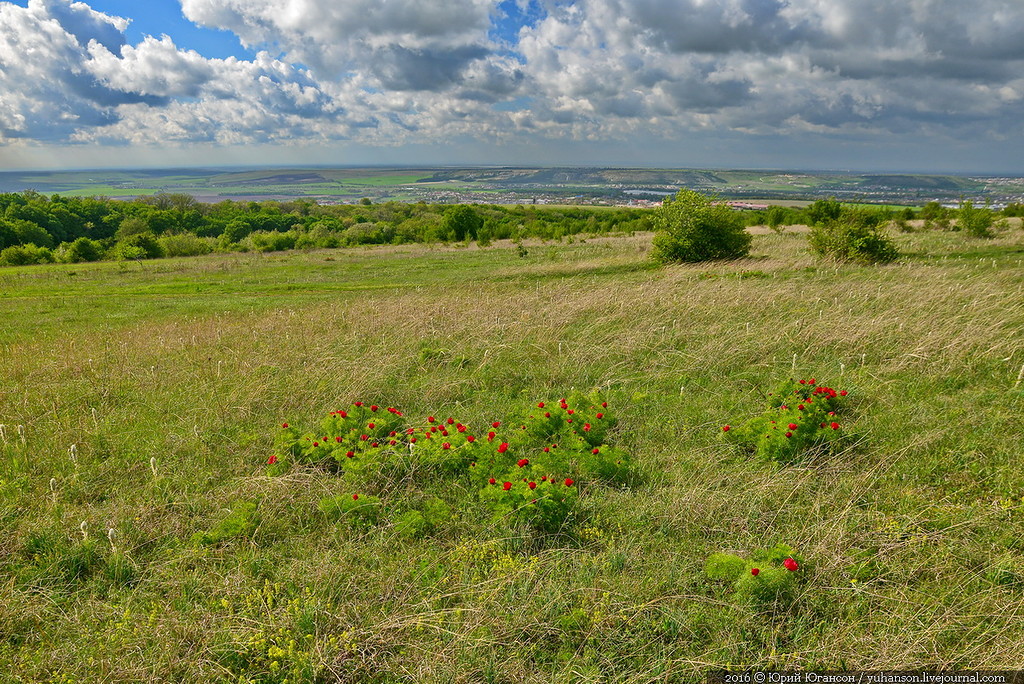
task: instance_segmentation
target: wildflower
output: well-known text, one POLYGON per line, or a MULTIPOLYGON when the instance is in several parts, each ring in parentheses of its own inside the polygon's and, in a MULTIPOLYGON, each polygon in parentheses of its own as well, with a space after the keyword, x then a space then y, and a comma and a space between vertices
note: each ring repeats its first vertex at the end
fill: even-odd
POLYGON ((318 447, 319 446, 319 442, 315 441, 314 440, 313 445, 314 447, 318 447))
POLYGON ((564 482, 565 487, 569 487, 574 484, 574 480, 570 478, 566 478, 564 482))
POLYGON ((607 408, 607 402, 602 402, 601 406, 603 407, 601 408, 607 408))
POLYGON ((573 415, 574 414, 574 410, 570 409, 566 411, 569 415, 573 415))
POLYGON ((591 429, 591 425, 588 423, 584 425, 584 431, 590 431, 591 429))
POLYGON ((347 418, 348 416, 347 412, 343 410, 342 411, 338 411, 338 415, 342 418, 347 418))
POLYGON ((504 491, 508 491, 512 488, 512 483, 505 481, 503 485, 503 489, 504 491))
POLYGON ((376 405, 372 405, 371 404, 370 409, 372 412, 376 412, 378 410, 378 406, 376 405))
POLYGON ((363 403, 359 401, 355 402, 354 401, 354 406, 358 407, 362 407, 363 405, 363 403))
POLYGON ((540 402, 537 404, 538 408, 544 408, 545 406, 544 402, 540 402))
POLYGON ((847 396, 848 392, 845 390, 841 390, 839 393, 839 395, 844 397, 847 396))
POLYGON ((367 441, 369 438, 369 436, 365 434, 364 434, 360 436, 360 439, 363 441, 367 441))
POLYGON ((277 461, 277 456, 275 455, 271 455, 267 461, 268 465, 272 465, 276 463, 277 461))
POLYGON ((545 418, 550 418, 550 412, 545 412, 544 415, 545 418))
POLYGON ((499 453, 504 453, 507 451, 508 447, 509 446, 507 442, 502 442, 497 449, 498 454, 499 453))
POLYGON ((374 429, 375 427, 375 423, 371 423, 373 422, 369 423, 368 424, 368 429, 374 429))
POLYGON ((287 423, 283 423, 281 427, 285 429, 287 429, 289 426, 289 424, 287 423))
POLYGON ((544 453, 548 453, 550 452, 550 448, 549 447, 546 447, 542 449, 544 453))
POLYGON ((596 418, 598 419, 602 419, 604 414, 599 412, 599 413, 596 414, 596 418))
POLYGON ((725 432, 726 432, 730 431, 731 427, 731 426, 727 424, 722 427, 722 431, 725 432))
POLYGON ((830 425, 831 429, 835 430, 839 429, 840 425, 836 422, 832 422, 830 425))
POLYGON ((446 442, 442 444, 442 449, 447 450, 451 448, 451 447, 450 443, 446 442))
POLYGON ((521 459, 517 461, 517 466, 521 468, 524 467, 529 464, 529 460, 525 458, 521 459))
POLYGON ((788 427, 791 430, 795 430, 797 429, 797 425, 794 423, 790 423, 789 422, 788 427))
POLYGON ((358 500, 359 498, 358 494, 353 494, 352 497, 353 500, 358 500))
POLYGON ((346 453, 346 457, 350 458, 354 457, 354 452, 352 451, 347 451, 346 453))
POLYGON ((488 483, 488 484, 492 485, 496 484, 496 479, 492 477, 493 478, 489 478, 488 483))
POLYGON ((492 431, 491 431, 489 432, 488 433, 488 438, 487 436, 488 441, 492 441, 495 437, 496 433, 492 431))
POLYGON ((454 423, 454 419, 451 417, 449 417, 446 422, 447 422, 448 425, 453 425, 454 423))
POLYGON ((398 434, 394 431, 391 431, 389 434, 390 437, 394 437, 398 434))
POLYGON ((593 455, 594 453, 595 455, 600 453, 598 448, 594 448, 592 451, 593 455))
POLYGON ((531 481, 528 483, 528 487, 532 490, 536 488, 536 482, 531 481))
POLYGON ((435 418, 434 416, 428 416, 427 420, 429 424, 430 423, 434 423, 436 419, 435 418))
POLYGON ((461 424, 457 426, 457 430, 459 433, 463 433, 467 430, 467 426, 461 424))
POLYGON ((751 573, 753 576, 757 576, 758 575, 760 571, 758 567, 757 569, 756 567, 751 569, 751 573))
POLYGON ((797 562, 792 558, 787 558, 783 563, 783 565, 787 570, 792 571, 796 571, 799 567, 797 562))
POLYGON ((475 440, 475 436, 471 435, 468 435, 466 438, 468 442, 474 442, 475 440))
POLYGON ((785 437, 790 438, 791 438, 793 433, 789 431, 788 430, 785 434, 785 437))
POLYGON ((336 443, 340 443, 342 441, 342 437, 340 436, 336 436, 335 439, 336 443))
POLYGON ((500 421, 496 421, 492 423, 492 427, 494 428, 498 428, 500 425, 501 424, 500 421))

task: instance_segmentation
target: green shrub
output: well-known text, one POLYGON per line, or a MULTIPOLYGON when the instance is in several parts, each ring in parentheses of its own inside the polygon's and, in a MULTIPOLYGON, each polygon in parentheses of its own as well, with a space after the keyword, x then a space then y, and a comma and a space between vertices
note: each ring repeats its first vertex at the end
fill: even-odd
POLYGON ((959 205, 956 228, 974 237, 983 238, 991 238, 995 235, 991 228, 995 220, 993 211, 987 207, 983 208, 974 207, 972 201, 966 200, 959 205))
POLYGON ((744 229, 742 217, 725 204, 713 202, 711 198, 691 190, 681 189, 674 199, 666 199, 664 204, 654 213, 653 226, 657 232, 653 242, 653 257, 663 263, 700 261, 741 258, 748 255, 752 238, 744 229))
POLYGON ((211 253, 214 249, 209 242, 191 233, 184 233, 176 235, 166 235, 159 238, 158 243, 165 256, 170 257, 199 256, 211 253))
POLYGON ((846 210, 839 218, 826 220, 813 226, 808 237, 810 249, 819 255, 839 261, 867 264, 892 262, 899 257, 899 251, 891 239, 881 232, 877 224, 877 217, 859 210, 846 210))
POLYGON ((98 261, 102 258, 102 250, 100 244, 85 237, 80 237, 68 245, 64 251, 62 261, 69 263, 74 263, 98 261))
POLYGON ((28 244, 24 245, 18 245, 9 247, 0 251, 0 265, 8 265, 12 266, 48 263, 53 263, 55 259, 51 250, 45 247, 40 247, 34 244, 28 244))
POLYGON ((116 243, 112 251, 113 257, 118 260, 136 260, 160 258, 164 255, 162 247, 152 234, 144 233, 139 233, 130 236, 116 243))

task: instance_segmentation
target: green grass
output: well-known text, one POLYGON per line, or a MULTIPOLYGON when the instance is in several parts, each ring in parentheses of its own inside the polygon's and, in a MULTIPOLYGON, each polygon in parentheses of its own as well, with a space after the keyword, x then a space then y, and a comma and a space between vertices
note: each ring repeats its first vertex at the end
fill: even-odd
MULTIPOLYGON (((650 235, 562 244, 526 243, 526 258, 509 245, 480 249, 405 247, 5 269, 0 273, 0 453, 0 514, 5 582, 0 585, 0 664, 14 681, 280 681, 291 667, 294 681, 689 681, 716 667, 837 668, 1013 668, 1024 659, 1024 470, 1020 462, 1024 305, 1021 293, 1024 233, 1016 229, 984 243, 953 233, 895 234, 907 258, 887 267, 838 266, 813 260, 799 234, 755 236, 752 257, 738 262, 657 268, 649 262, 650 235), (571 534, 537 540, 475 518, 466 508, 422 538, 402 536, 390 515, 374 527, 348 527, 320 511, 319 501, 346 493, 344 479, 313 468, 268 478, 266 466, 277 424, 308 424, 356 399, 400 407, 414 422, 436 412, 481 427, 520 406, 557 398, 574 388, 606 390, 621 419, 614 439, 635 456, 643 477, 627 488, 589 485, 584 500, 585 521, 571 534), (784 467, 753 460, 720 441, 720 427, 757 414, 764 391, 794 374, 851 390, 850 438, 844 448, 784 467), (704 561, 716 551, 748 556, 783 542, 798 550, 808 573, 792 604, 765 607, 733 602, 731 585, 705 577, 704 561)), ((399 510, 431 495, 456 497, 446 482, 394 482, 379 496, 399 510)))

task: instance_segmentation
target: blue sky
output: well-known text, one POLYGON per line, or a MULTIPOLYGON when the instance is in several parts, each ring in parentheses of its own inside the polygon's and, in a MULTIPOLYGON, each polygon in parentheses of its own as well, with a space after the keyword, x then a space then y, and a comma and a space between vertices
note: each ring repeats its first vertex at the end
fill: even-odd
POLYGON ((0 169, 235 164, 514 164, 836 169, 1024 174, 1024 4, 1017 0, 917 0, 900 4, 885 0, 309 0, 31 0, 0 2, 0 169))

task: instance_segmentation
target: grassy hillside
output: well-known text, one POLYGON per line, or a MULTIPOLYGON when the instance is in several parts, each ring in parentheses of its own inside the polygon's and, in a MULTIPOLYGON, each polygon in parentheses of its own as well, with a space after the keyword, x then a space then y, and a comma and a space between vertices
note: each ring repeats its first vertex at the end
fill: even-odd
POLYGON ((1024 234, 1017 228, 993 241, 971 242, 956 233, 897 234, 906 259, 877 268, 823 264, 808 255, 802 234, 757 235, 751 258, 734 263, 657 268, 649 262, 650 235, 577 242, 473 249, 404 247, 4 269, 0 277, 0 540, 0 666, 18 681, 354 681, 405 682, 689 681, 716 667, 756 665, 783 668, 1016 667, 1024 658, 1024 467, 1021 462, 1024 234), (282 422, 305 428, 358 400, 401 409, 410 425, 425 425, 426 416, 455 417, 482 437, 491 423, 574 391, 600 389, 619 421, 607 440, 631 455, 635 468, 627 479, 578 481, 579 503, 563 529, 541 533, 486 514, 459 473, 443 477, 415 469, 370 481, 324 468, 268 468, 282 422), (849 390, 842 441, 784 466, 757 459, 723 441, 721 427, 756 416, 772 387, 792 376, 849 390), (731 584, 705 575, 705 560, 718 551, 748 557, 779 544, 789 544, 801 560, 799 583, 785 602, 750 603, 735 599, 731 584), (348 500, 354 490, 375 506, 373 516, 323 503, 348 500), (406 513, 436 511, 434 522, 410 532, 406 513))

